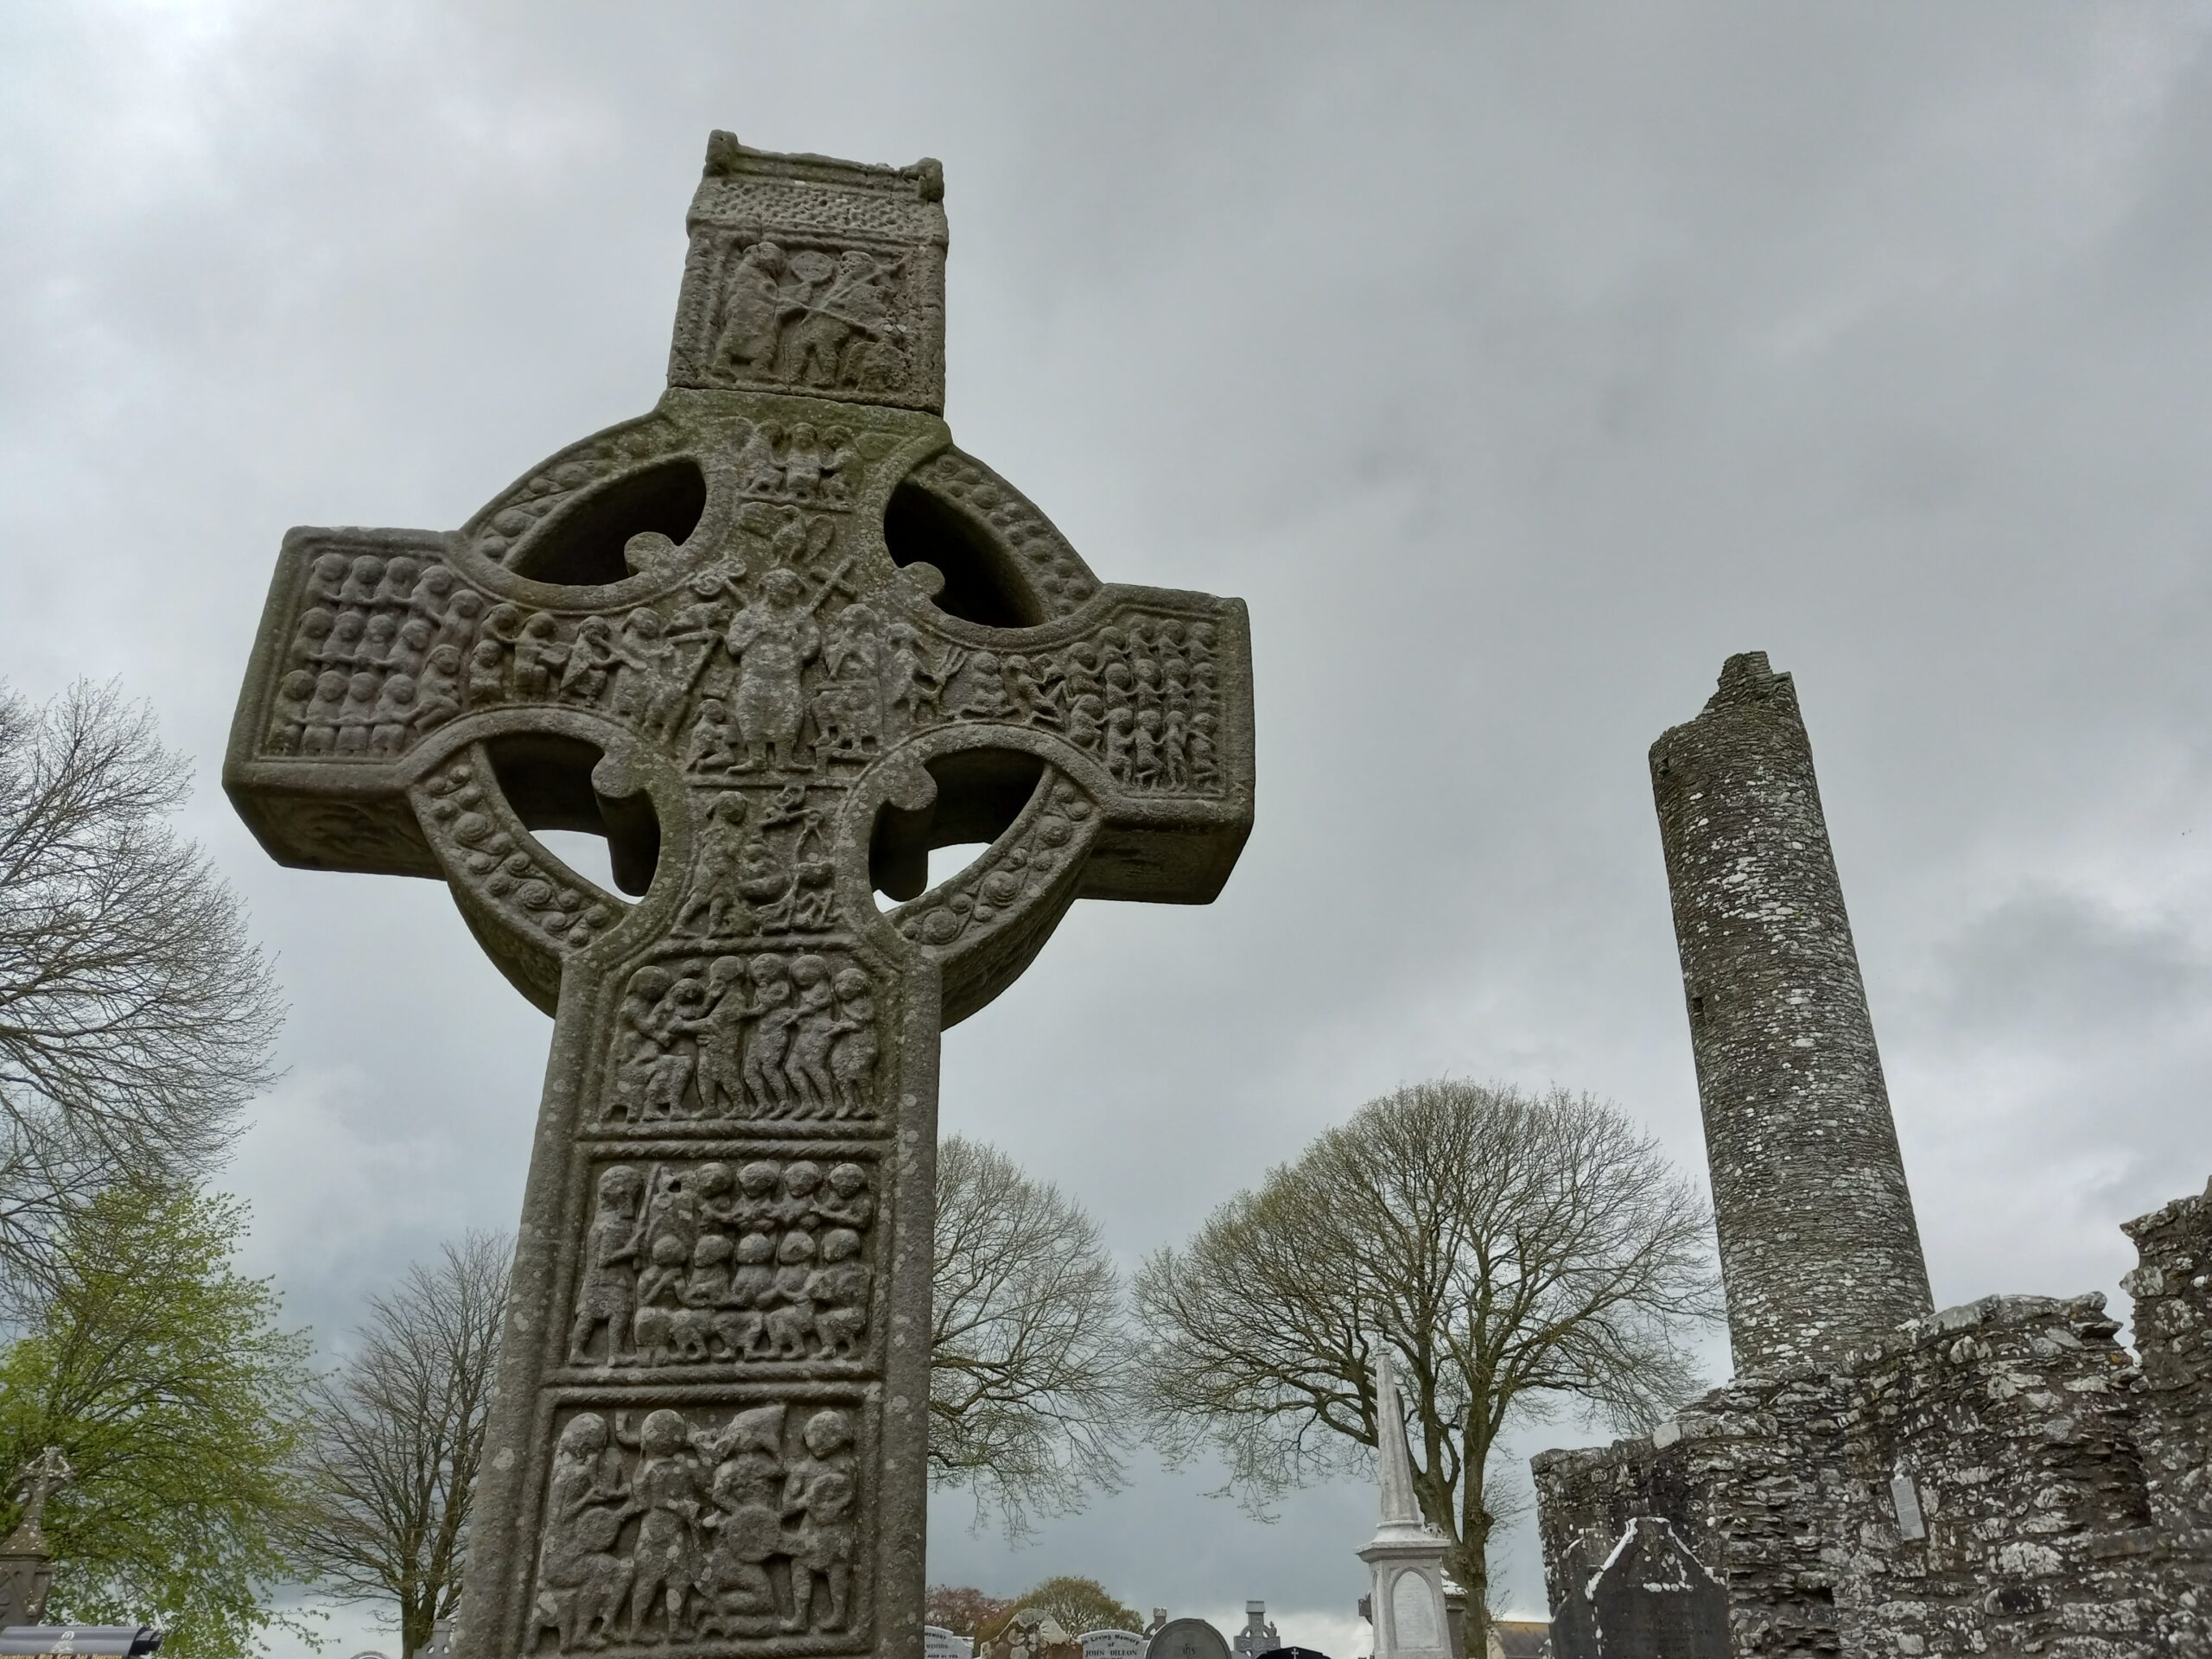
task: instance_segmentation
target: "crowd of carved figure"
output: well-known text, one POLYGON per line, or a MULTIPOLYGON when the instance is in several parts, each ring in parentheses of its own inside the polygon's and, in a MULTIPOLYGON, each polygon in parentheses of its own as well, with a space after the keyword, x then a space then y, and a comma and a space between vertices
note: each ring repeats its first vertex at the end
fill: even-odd
POLYGON ((909 379, 908 334, 896 305, 903 262, 858 249, 790 248, 764 238, 734 251, 723 283, 724 308, 710 360, 722 372, 805 388, 896 391, 909 379))
POLYGON ((563 1426, 551 1462, 527 1651, 536 1651, 549 1633, 562 1652, 724 1636, 845 1631, 853 1616, 858 1483, 852 1413, 833 1407, 798 1413, 779 1403, 738 1410, 719 1428, 668 1408, 652 1411, 632 1429, 626 1413, 579 1412, 563 1426))
POLYGON ((737 423, 737 450, 734 470, 739 488, 748 494, 836 508, 849 506, 861 474, 862 459, 851 430, 844 426, 821 427, 803 420, 785 425, 773 421, 737 423))
POLYGON ((603 1117, 634 1126, 693 1120, 849 1120, 871 1116, 880 1043, 874 982, 865 969, 832 953, 762 951, 747 957, 723 956, 647 965, 632 974, 620 1006, 603 1117))
POLYGON ((569 1363, 650 1365, 855 1357, 866 1337, 871 1278, 865 1246, 876 1210, 867 1168, 858 1162, 762 1159, 741 1163, 610 1165, 598 1175, 575 1319, 569 1333, 569 1363))
POLYGON ((461 710, 463 670, 484 606, 480 594, 457 585, 449 569, 404 556, 390 558, 325 553, 314 561, 268 736, 274 752, 321 757, 395 754, 416 735, 456 716, 461 710))
POLYGON ((1139 614, 1103 628, 1093 638, 1038 654, 950 648, 938 676, 945 710, 957 719, 1011 721, 1058 733, 1100 758, 1117 780, 1145 791, 1209 793, 1219 785, 1217 641, 1212 623, 1139 614))
MULTIPOLYGON (((681 739, 686 769, 702 778, 813 772, 835 762, 866 761, 912 732, 949 721, 1004 722, 1057 733, 1097 757, 1120 782, 1146 791, 1211 793, 1219 784, 1217 642, 1212 624, 1137 614, 1100 630, 1094 639, 1031 652, 935 644, 913 626, 856 600, 823 620, 821 602, 839 580, 833 573, 811 585, 798 567, 821 559, 830 519, 751 501, 771 563, 755 582, 744 580, 742 563, 720 563, 694 574, 671 615, 643 604, 620 613, 572 616, 488 600, 439 563, 327 553, 314 561, 268 735, 274 753, 334 758, 390 756, 461 712, 512 703, 563 702, 604 712, 668 741, 681 739)), ((764 426, 753 432, 787 488, 795 433, 775 439, 764 426)))

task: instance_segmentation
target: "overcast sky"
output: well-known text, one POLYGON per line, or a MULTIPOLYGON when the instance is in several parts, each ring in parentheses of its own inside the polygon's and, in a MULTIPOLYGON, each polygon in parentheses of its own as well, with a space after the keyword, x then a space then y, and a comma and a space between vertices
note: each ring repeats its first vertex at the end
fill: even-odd
MULTIPOLYGON (((1700 707, 1726 654, 1758 647, 1797 676, 1940 1305, 1998 1291, 2108 1291, 2133 1260, 2117 1224, 2204 1183, 2212 1033, 2212 66, 2205 7, 1374 8, 383 4, 6 7, 0 22, 0 675, 35 695, 111 674, 150 699, 201 780, 189 823, 248 901, 292 1003, 284 1079, 257 1108, 228 1179, 255 1208, 252 1263, 331 1342, 371 1291, 461 1228, 512 1224, 550 1026, 496 975, 436 885, 279 870, 249 840, 215 787, 221 743, 281 534, 296 523, 449 527, 548 451, 650 406, 660 391, 691 194, 707 132, 875 162, 943 158, 950 220, 948 415, 957 437, 1050 512, 1103 577, 1242 594, 1251 607, 1258 699, 1258 829, 1214 907, 1080 906, 1020 984, 946 1039, 942 1127, 991 1139, 1089 1205, 1128 1264, 1380 1091, 1440 1072, 1611 1096, 1703 1174, 1694 1088, 1643 751, 1700 707)), ((1307 1493, 1264 1527, 1141 1452, 1129 1489, 1012 1552, 951 1499, 933 1510, 931 1574, 1007 1593, 1058 1570, 1096 1575, 1130 1604, 1227 1618, 1262 1596, 1291 1639, 1350 1655, 1373 1498, 1360 1486, 1307 1493)), ((1541 1608, 1541 1579, 1524 1537, 1503 1560, 1515 1603, 1541 1608)))

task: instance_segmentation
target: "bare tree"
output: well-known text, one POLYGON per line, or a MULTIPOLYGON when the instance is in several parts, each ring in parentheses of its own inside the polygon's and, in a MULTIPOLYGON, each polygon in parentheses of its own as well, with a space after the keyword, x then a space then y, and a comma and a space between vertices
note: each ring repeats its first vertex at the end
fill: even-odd
POLYGON ((932 1484, 971 1491, 980 1516, 995 1509, 1010 1535, 1025 1529, 1033 1513, 1065 1513, 1079 1508, 1089 1491, 1120 1484, 1119 1449, 1126 1432, 1129 1353, 1120 1281, 1092 1219, 1054 1186, 1029 1177, 1001 1152, 982 1143, 949 1136, 938 1149, 929 1452, 932 1484))
POLYGON ((1703 1204, 1657 1147, 1610 1104, 1554 1090, 1537 1097, 1449 1080, 1415 1085, 1369 1103, 1288 1165, 1214 1211, 1187 1245, 1148 1257, 1134 1284, 1141 1320, 1154 1334, 1142 1402, 1165 1452, 1179 1458, 1211 1444, 1228 1462, 1231 1489, 1253 1505, 1310 1478, 1363 1466, 1376 1440, 1374 1344, 1388 1343, 1407 1395, 1415 1488, 1425 1517, 1451 1544, 1446 1569, 1469 1590, 1468 1651, 1483 1651, 1490 1601, 1486 1551, 1502 1511, 1488 1467, 1508 1427, 1568 1410, 1627 1432, 1649 1427, 1698 1386, 1687 1338, 1719 1313, 1703 1204))
POLYGON ((79 685, 41 705, 0 685, 0 1280, 18 1312, 39 1295, 26 1284, 52 1265, 55 1228, 67 1211, 118 1182, 155 1185, 199 1179, 219 1162, 233 1135, 238 1109, 269 1081, 268 1057, 283 1014, 266 964, 246 937, 240 906, 196 847, 177 837, 166 821, 188 788, 186 762, 161 746, 150 714, 110 686, 79 685))
POLYGON ((471 1231, 432 1264, 416 1264, 397 1290, 371 1299, 369 1319, 345 1365, 311 1389, 311 1435, 299 1472, 302 1493, 294 1521, 292 1551, 301 1576, 340 1602, 387 1601, 396 1605, 403 1654, 413 1654, 428 1640, 436 1620, 451 1617, 461 1594, 461 1544, 480 1464, 498 1342, 506 1302, 512 1243, 505 1236, 471 1231))

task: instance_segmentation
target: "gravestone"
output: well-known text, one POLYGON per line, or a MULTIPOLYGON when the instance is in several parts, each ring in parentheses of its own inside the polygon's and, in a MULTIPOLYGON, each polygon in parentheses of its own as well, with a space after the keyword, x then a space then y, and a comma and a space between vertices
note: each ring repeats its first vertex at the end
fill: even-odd
POLYGON ((1005 1620, 989 1647, 990 1659, 1082 1659, 1077 1642, 1051 1613, 1030 1606, 1017 1610, 1005 1620))
POLYGON ((1198 1618, 1180 1618, 1169 1620, 1152 1635, 1144 1659, 1231 1659, 1229 1643, 1210 1623, 1198 1618))
POLYGON ((656 407, 533 466, 455 531, 296 529, 286 537, 232 730, 225 786, 264 848, 291 865, 442 879, 481 947, 554 1021, 459 1624, 466 1659, 595 1650, 921 1658, 930 1275, 939 1034, 1014 980, 1077 897, 1206 903, 1227 879, 1252 822, 1249 629, 1239 601, 1103 583, 1019 492, 952 445, 942 410, 944 221, 936 163, 895 169, 754 152, 717 133, 693 206, 666 391, 656 407), (550 852, 533 830, 604 833, 618 895, 550 852), (984 841, 989 849, 958 875, 925 893, 931 849, 984 841))
POLYGON ((1237 1659, 1259 1659, 1259 1656, 1280 1648, 1280 1637, 1275 1625, 1266 1618, 1264 1601, 1254 1599, 1246 1602, 1247 1624, 1233 1637, 1232 1647, 1237 1659))
POLYGON ((0 1544, 0 1627, 36 1627, 42 1619, 53 1576, 53 1560, 43 1530, 45 1510, 54 1489, 74 1478, 74 1472, 58 1447, 48 1446, 23 1466, 17 1479, 25 1500, 16 1527, 0 1544))
POLYGON ((1082 1659, 1141 1659, 1147 1639, 1140 1632, 1115 1629, 1101 1629, 1084 1633, 1078 1639, 1082 1650, 1082 1659))
POLYGON ((942 1627, 925 1625, 922 1630, 923 1659, 974 1659, 975 1645, 973 1639, 942 1627))
POLYGON ((1449 1624, 1443 1565, 1448 1546, 1421 1516, 1414 1489, 1402 1402, 1389 1350, 1378 1349, 1376 1362, 1379 1525, 1372 1539, 1357 1553, 1370 1569, 1370 1591, 1360 1607, 1373 1626, 1373 1659, 1452 1659, 1457 1651, 1449 1624))
POLYGON ((1603 1563, 1580 1562, 1571 1574, 1571 1592, 1552 1620, 1553 1642, 1559 1659, 1729 1659, 1732 1652, 1726 1593, 1662 1517, 1640 1516, 1632 1520, 1603 1563))

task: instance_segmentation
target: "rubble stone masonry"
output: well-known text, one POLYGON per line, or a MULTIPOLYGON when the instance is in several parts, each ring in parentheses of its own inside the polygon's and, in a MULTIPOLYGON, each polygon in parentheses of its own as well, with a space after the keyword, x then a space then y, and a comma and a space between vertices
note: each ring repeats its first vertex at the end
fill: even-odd
POLYGON ((2137 1353, 2120 1344, 2102 1297, 1998 1296, 1928 1316, 1831 1364, 1732 1383, 1703 1396, 1650 1437, 1538 1456, 1534 1465, 1550 1595, 1560 1607, 1637 1516, 1661 1516, 1727 1591, 1734 1652, 1746 1659, 2037 1653, 2088 1659, 2212 1654, 2212 1202, 2192 1197, 2128 1225, 2142 1261, 2126 1283, 2136 1300, 2137 1353))

